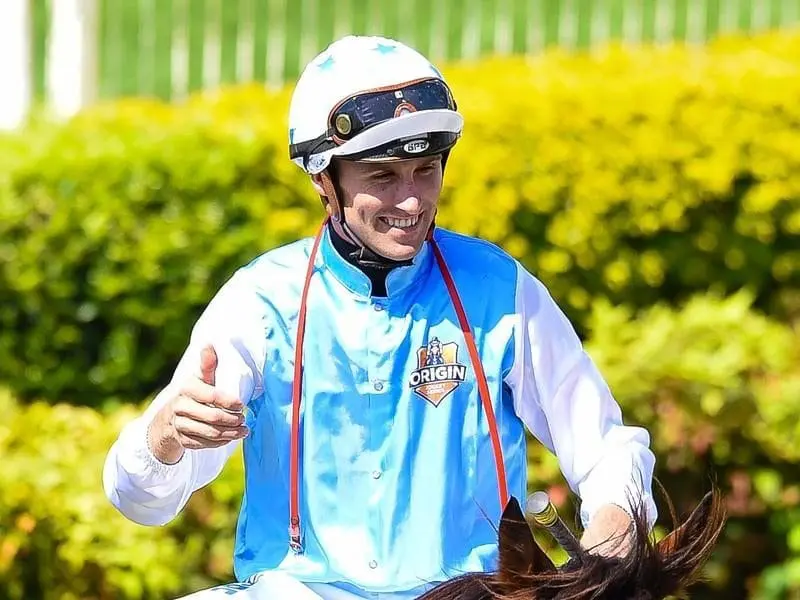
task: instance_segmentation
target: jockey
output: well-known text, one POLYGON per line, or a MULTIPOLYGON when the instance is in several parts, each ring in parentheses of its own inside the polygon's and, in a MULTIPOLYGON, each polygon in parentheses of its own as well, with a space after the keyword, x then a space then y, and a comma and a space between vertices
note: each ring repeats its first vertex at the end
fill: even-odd
POLYGON ((627 529, 631 498, 644 503, 651 527, 657 515, 650 488, 655 461, 645 429, 624 425, 619 407, 570 324, 543 284, 510 255, 488 242, 436 227, 435 218, 447 158, 461 136, 463 119, 443 75, 418 52, 394 40, 370 36, 348 36, 333 43, 305 68, 296 86, 289 113, 289 152, 323 201, 326 214, 317 236, 268 251, 236 271, 217 293, 198 320, 172 380, 140 417, 126 425, 109 451, 104 468, 104 489, 112 504, 131 521, 154 526, 170 523, 195 492, 215 479, 232 453, 242 444, 245 476, 233 561, 237 583, 191 595, 197 598, 415 598, 431 585, 467 571, 484 571, 496 567, 497 523, 509 496, 524 500, 527 490, 526 431, 553 452, 571 489, 579 496, 586 546, 627 529))

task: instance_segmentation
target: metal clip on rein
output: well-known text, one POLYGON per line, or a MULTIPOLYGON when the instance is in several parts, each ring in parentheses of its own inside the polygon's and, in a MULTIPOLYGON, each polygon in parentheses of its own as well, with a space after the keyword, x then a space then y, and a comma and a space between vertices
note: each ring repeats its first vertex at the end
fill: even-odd
POLYGON ((578 540, 572 532, 568 529, 559 516, 555 506, 545 491, 538 491, 528 496, 526 506, 526 510, 532 517, 536 523, 546 529, 550 534, 562 547, 572 559, 579 560, 582 553, 582 549, 578 540))

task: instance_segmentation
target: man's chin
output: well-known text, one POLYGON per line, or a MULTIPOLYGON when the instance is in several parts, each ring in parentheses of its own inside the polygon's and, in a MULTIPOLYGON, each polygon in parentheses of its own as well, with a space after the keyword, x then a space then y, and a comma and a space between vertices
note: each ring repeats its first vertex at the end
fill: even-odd
POLYGON ((397 261, 401 261, 410 260, 414 258, 421 248, 422 242, 418 243, 420 244, 413 245, 393 243, 388 244, 384 244, 376 250, 380 255, 390 260, 397 261))

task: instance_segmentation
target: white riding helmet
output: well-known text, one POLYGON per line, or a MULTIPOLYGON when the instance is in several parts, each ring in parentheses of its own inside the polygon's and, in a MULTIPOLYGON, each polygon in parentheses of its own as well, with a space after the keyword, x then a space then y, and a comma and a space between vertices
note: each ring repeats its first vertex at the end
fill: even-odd
POLYGON ((456 142, 462 133, 463 121, 449 88, 439 70, 417 51, 397 41, 377 36, 347 36, 333 43, 308 64, 301 75, 294 91, 289 112, 289 143, 291 160, 310 174, 320 173, 328 167, 333 157, 346 157, 351 160, 367 160, 378 161, 404 159, 446 153, 456 142))

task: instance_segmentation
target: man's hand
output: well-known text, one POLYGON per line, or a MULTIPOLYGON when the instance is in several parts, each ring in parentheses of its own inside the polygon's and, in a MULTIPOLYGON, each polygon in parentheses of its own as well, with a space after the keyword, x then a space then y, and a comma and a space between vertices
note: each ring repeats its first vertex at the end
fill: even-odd
POLYGON ((185 449, 215 448, 245 437, 249 432, 244 424, 243 405, 240 399, 224 394, 215 387, 215 373, 217 365, 217 356, 212 346, 207 346, 201 351, 199 376, 190 378, 184 385, 176 397, 172 398, 155 416, 152 424, 148 431, 148 444, 158 460, 167 464, 177 463, 182 457, 185 449))
POLYGON ((622 557, 628 553, 631 547, 631 537, 633 533, 633 523, 628 513, 618 506, 609 504, 601 507, 592 519, 581 538, 582 547, 593 553, 609 557, 617 556, 622 557))

